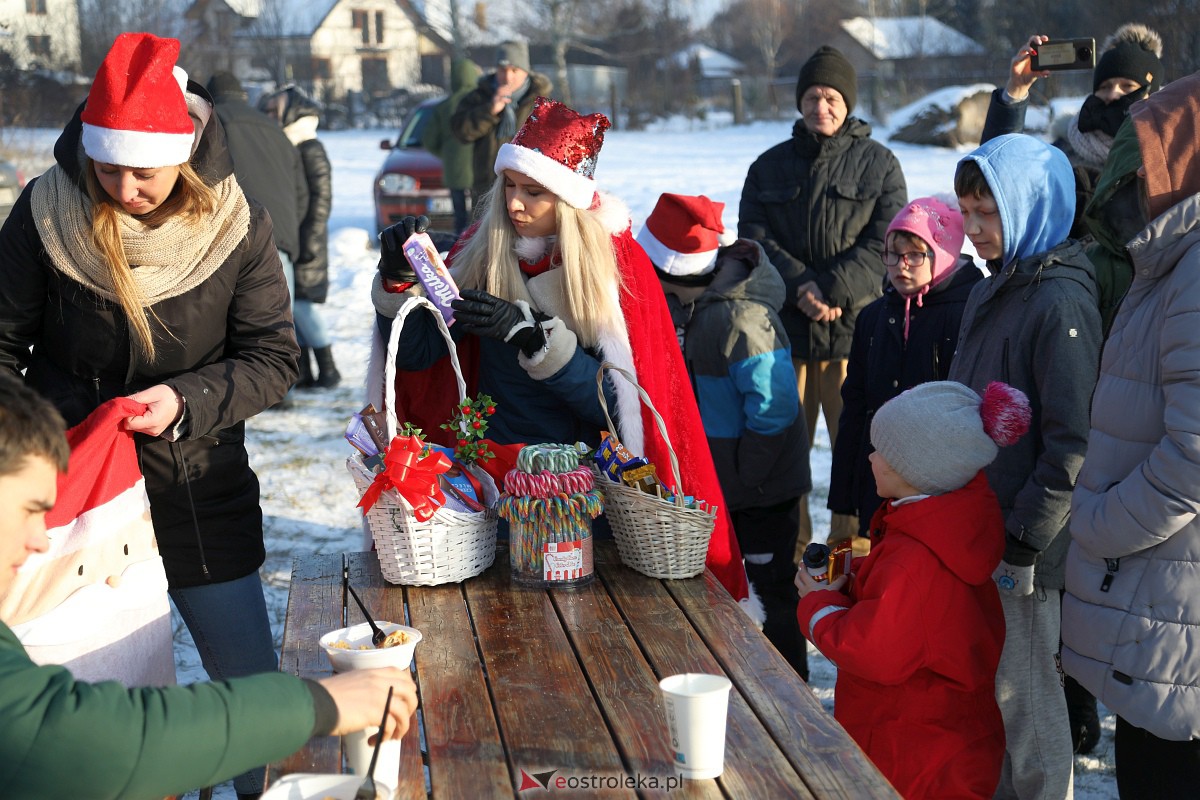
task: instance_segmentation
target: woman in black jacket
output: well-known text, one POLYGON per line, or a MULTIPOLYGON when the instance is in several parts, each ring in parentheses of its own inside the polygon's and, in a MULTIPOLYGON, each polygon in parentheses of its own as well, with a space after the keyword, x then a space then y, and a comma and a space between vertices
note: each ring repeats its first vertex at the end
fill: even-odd
MULTIPOLYGON (((156 535, 174 602, 190 630, 208 674, 215 680, 276 669, 277 664, 258 571, 265 557, 258 483, 244 444, 244 420, 279 401, 296 378, 297 354, 286 285, 266 212, 246 199, 235 178, 220 125, 206 91, 174 66, 180 42, 141 33, 121 33, 100 68, 88 97, 55 144, 56 165, 27 187, 0 233, 0 362, 51 401, 72 426, 109 398, 127 396, 148 406, 144 414, 126 420, 136 439, 156 535)), ((239 795, 254 796, 261 791, 262 770, 252 770, 234 780, 239 795)))
POLYGON ((317 387, 332 388, 341 381, 333 357, 330 335, 315 305, 326 302, 329 284, 328 269, 328 225, 332 204, 332 168, 324 147, 316 136, 321 108, 298 87, 288 86, 263 98, 260 104, 263 111, 278 121, 286 135, 299 152, 307 184, 307 204, 299 226, 300 249, 294 263, 295 294, 293 306, 297 338, 301 348, 299 388, 317 387), (316 358, 317 374, 312 373, 310 354, 316 358))

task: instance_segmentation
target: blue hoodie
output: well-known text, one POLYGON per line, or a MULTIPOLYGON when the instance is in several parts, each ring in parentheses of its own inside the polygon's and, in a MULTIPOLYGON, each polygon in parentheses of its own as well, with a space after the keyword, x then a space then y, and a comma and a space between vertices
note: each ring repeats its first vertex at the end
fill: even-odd
POLYGON ((1060 149, 1025 134, 1007 134, 987 141, 961 160, 974 160, 979 166, 993 194, 1001 218, 1003 243, 1002 266, 1052 249, 1068 238, 1073 222, 1076 202, 1075 179, 1069 160, 1060 149))

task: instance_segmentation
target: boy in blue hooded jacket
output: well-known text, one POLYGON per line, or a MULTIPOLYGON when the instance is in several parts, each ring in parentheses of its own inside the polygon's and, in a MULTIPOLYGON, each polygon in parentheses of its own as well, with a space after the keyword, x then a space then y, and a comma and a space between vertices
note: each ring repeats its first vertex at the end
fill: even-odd
POLYGON ((1061 799, 1069 795, 1072 777, 1072 747, 1067 712, 1057 662, 1071 492, 1086 450, 1090 398, 1096 380, 1102 339, 1098 289, 1092 266, 1080 244, 1068 238, 1075 211, 1074 177, 1068 159, 1060 150, 1024 134, 1010 134, 990 140, 959 161, 954 185, 964 220, 964 231, 991 274, 973 288, 967 303, 949 378, 982 393, 990 381, 1005 381, 1028 395, 1032 412, 1031 431, 1017 445, 1005 449, 985 471, 1005 517, 1006 544, 1003 561, 995 573, 1005 617, 1006 639, 995 684, 1005 727, 1006 755, 998 797, 1061 799))

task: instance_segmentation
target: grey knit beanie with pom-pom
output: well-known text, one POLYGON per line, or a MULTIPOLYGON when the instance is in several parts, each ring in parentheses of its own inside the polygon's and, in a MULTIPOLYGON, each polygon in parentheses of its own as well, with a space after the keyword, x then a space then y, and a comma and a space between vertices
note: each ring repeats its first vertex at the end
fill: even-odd
POLYGON ((999 447, 1015 443, 1029 428, 1031 413, 1027 397, 1019 390, 1000 382, 989 383, 982 398, 966 385, 950 381, 939 381, 921 384, 904 392, 883 405, 873 417, 870 431, 871 443, 901 478, 924 494, 936 495, 948 493, 964 486, 981 470, 995 459, 999 447))

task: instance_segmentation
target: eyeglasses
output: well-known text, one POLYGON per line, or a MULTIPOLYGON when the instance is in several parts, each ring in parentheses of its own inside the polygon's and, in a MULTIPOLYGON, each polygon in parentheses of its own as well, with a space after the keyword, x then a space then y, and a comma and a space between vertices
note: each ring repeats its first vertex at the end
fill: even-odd
POLYGON ((902 259, 907 267, 914 269, 922 267, 925 263, 929 253, 922 251, 917 251, 900 254, 889 250, 883 250, 882 259, 885 265, 890 267, 898 265, 902 259))

